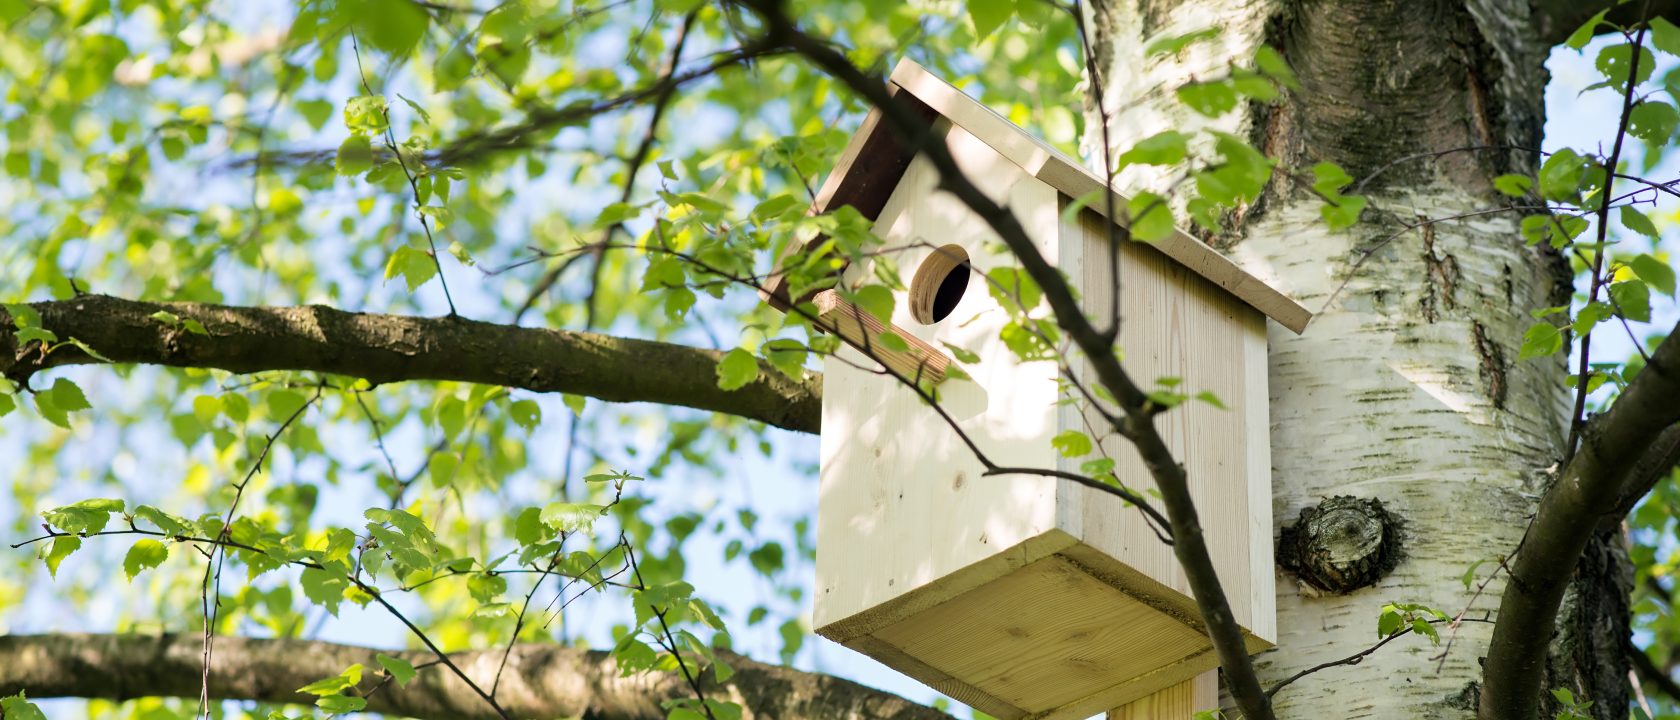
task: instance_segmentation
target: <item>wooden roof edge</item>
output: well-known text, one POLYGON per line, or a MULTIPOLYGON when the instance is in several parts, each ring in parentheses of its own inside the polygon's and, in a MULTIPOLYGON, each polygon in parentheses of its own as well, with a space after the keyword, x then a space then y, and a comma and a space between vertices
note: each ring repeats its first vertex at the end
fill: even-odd
MULTIPOLYGON (((891 76, 891 82, 1021 167, 1024 171, 1070 197, 1078 198, 1107 187, 1114 197, 1116 207, 1125 207, 1127 199, 1121 192, 1077 160, 1055 148, 963 92, 909 58, 900 59, 891 76)), ((1171 237, 1152 244, 1168 257, 1220 287, 1297 334, 1302 333, 1313 315, 1305 307, 1237 265, 1223 254, 1183 231, 1175 231, 1171 237)), ((1107 203, 1092 203, 1087 207, 1106 217, 1107 203)), ((1109 218, 1124 225, 1125 218, 1109 218)))
MULTIPOLYGON (((807 214, 818 215, 840 206, 851 205, 872 222, 876 219, 913 158, 903 147, 896 133, 883 122, 881 108, 871 108, 863 122, 850 138, 844 150, 813 198, 807 214), (857 163, 860 158, 874 159, 858 168, 857 163)), ((811 298, 789 298, 786 278, 782 270, 789 258, 802 250, 808 244, 797 239, 791 239, 777 258, 759 293, 760 298, 773 307, 785 311, 792 303, 811 298)), ((936 113, 912 95, 900 93, 897 85, 889 85, 889 94, 915 112, 931 120, 936 113)))

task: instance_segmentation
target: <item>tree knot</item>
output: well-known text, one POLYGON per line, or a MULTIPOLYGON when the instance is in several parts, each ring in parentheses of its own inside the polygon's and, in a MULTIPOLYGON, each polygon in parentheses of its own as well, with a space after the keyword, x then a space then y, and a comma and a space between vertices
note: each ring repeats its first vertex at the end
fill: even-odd
POLYGON ((1305 584, 1320 591, 1342 594, 1373 585, 1394 569, 1402 556, 1399 518, 1388 512, 1378 499, 1337 496, 1323 500, 1316 506, 1302 509, 1297 523, 1283 528, 1278 549, 1278 564, 1292 572, 1305 584))

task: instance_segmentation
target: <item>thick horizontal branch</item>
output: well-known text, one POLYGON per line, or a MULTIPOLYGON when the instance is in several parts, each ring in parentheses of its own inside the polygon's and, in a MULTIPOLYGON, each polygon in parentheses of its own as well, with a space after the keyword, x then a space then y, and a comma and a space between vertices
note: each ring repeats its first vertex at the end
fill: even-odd
MULTIPOLYGON (((424 668, 405 686, 390 682, 373 692, 383 679, 375 655, 381 651, 420 666, 435 659, 428 653, 386 651, 314 641, 218 637, 209 693, 216 699, 312 704, 314 699, 295 690, 360 662, 367 670, 357 692, 366 695, 369 711, 424 719, 474 720, 496 718, 491 708, 456 677, 435 664, 424 668)), ((23 691, 32 699, 74 697, 122 700, 140 697, 198 697, 201 685, 202 639, 189 634, 145 635, 55 634, 0 637, 0 697, 23 691)), ((663 701, 692 695, 676 672, 623 675, 606 652, 581 650, 545 643, 515 644, 496 697, 512 716, 523 718, 577 717, 664 720, 663 701)), ((744 720, 779 718, 817 718, 841 720, 951 720, 947 714, 847 680, 760 663, 732 653, 718 653, 735 672, 724 684, 709 670, 700 679, 708 696, 730 700, 744 707, 744 720)), ((452 661, 483 684, 495 674, 502 655, 499 649, 451 654, 452 661)))
POLYGON ((1542 498, 1534 518, 1510 564, 1510 578, 1503 595, 1484 670, 1480 715, 1485 720, 1535 717, 1547 651, 1560 602, 1588 540, 1604 520, 1626 511, 1631 499, 1642 496, 1674 466, 1674 426, 1680 423, 1680 329, 1678 325, 1652 354, 1650 360, 1605 413, 1587 425, 1579 450, 1542 498))
MULTIPOLYGON (((238 373, 287 370, 320 372, 366 379, 375 383, 428 380, 479 383, 543 392, 563 392, 615 402, 653 402, 732 414, 786 429, 814 433, 820 429, 822 379, 814 374, 796 382, 763 362, 757 379, 734 391, 721 390, 716 381, 721 352, 681 345, 581 332, 528 328, 453 318, 428 318, 346 312, 328 307, 243 307, 187 303, 153 303, 86 294, 73 299, 30 304, 41 315, 43 325, 61 340, 77 339, 116 363, 217 369, 238 373), (160 311, 201 323, 209 335, 199 335, 152 317, 160 311)), ((56 366, 101 362, 73 345, 63 345, 44 356, 38 342, 20 346, 10 317, 0 311, 0 374, 21 382, 40 370, 56 366)))

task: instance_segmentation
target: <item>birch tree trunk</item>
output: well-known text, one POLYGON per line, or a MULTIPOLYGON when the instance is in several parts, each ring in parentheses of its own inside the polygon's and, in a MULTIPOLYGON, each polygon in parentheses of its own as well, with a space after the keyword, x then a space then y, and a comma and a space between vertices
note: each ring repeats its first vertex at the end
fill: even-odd
MULTIPOLYGON (((1481 620, 1497 607, 1503 574, 1478 595, 1461 578, 1480 559, 1475 584, 1490 576, 1516 544, 1564 444, 1569 397, 1561 358, 1516 361, 1531 309, 1567 303, 1571 277, 1557 253, 1527 247, 1518 233, 1518 211, 1449 218, 1510 205, 1490 184, 1501 173, 1533 173, 1536 152, 1505 148, 1413 156, 1479 146, 1540 147, 1547 47, 1530 28, 1528 4, 1517 0, 1129 0, 1095 2, 1085 9, 1112 149, 1118 152, 1162 130, 1206 127, 1242 135, 1286 167, 1304 170, 1321 161, 1335 162, 1365 184, 1372 206, 1352 230, 1331 233, 1319 218, 1321 202, 1280 174, 1259 202, 1227 217, 1224 231, 1203 236, 1251 271, 1320 314, 1300 337, 1277 328, 1271 334, 1271 429, 1276 523, 1295 542, 1319 542, 1321 551, 1372 557, 1322 591, 1292 572, 1278 569, 1279 647, 1256 658, 1264 686, 1367 648, 1377 640, 1377 618, 1386 602, 1415 602, 1481 620), (1231 64, 1247 64, 1262 44, 1278 49, 1297 71, 1303 88, 1269 106, 1251 105, 1212 123, 1177 104, 1169 90, 1195 78, 1221 77, 1231 64), (1166 57, 1146 56, 1149 41, 1211 26, 1222 29, 1218 36, 1166 57), (1377 500, 1383 507, 1341 501, 1306 534, 1295 532, 1303 513, 1338 495, 1377 500), (1408 232, 1401 225, 1438 221, 1408 232)), ((1395 641, 1360 664, 1316 671, 1276 695, 1279 717, 1463 718, 1475 715, 1480 667, 1492 625, 1475 622, 1443 631, 1441 647, 1413 635, 1395 641)), ((1627 561, 1613 532, 1590 547, 1559 620, 1545 688, 1568 687, 1604 718, 1626 717, 1627 561)), ((1130 169, 1120 179, 1125 185, 1161 190, 1177 179, 1130 169)), ((1087 155, 1103 158, 1098 108, 1088 100, 1087 155)))

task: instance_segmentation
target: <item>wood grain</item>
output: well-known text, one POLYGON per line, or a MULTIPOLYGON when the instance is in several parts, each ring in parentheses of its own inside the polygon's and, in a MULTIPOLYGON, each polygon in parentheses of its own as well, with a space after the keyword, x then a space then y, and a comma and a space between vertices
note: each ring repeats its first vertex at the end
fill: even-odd
POLYGON ((1219 709, 1218 671, 1209 671, 1201 674, 1190 680, 1179 683, 1110 711, 1107 715, 1107 720, 1190 720, 1198 712, 1219 709))

